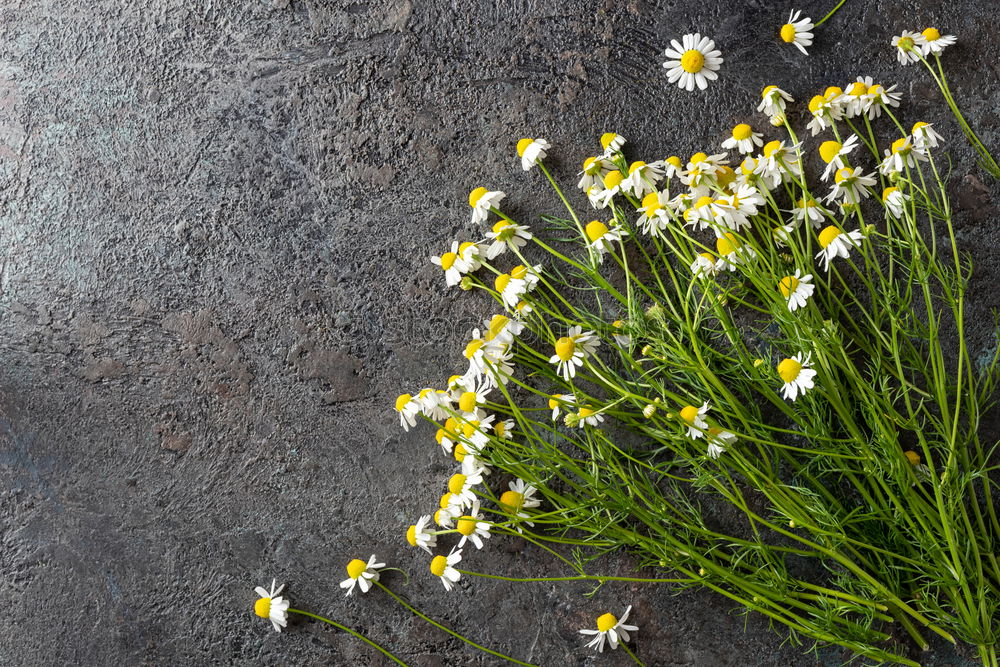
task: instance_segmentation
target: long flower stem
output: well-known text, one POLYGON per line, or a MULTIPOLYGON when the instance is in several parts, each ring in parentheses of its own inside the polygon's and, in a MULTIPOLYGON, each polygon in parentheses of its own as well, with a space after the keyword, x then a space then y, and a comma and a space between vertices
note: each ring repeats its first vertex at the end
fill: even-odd
POLYGON ((372 640, 360 633, 346 626, 324 617, 307 611, 289 608, 287 612, 297 614, 318 620, 350 634, 366 643, 379 651, 397 664, 403 667, 409 667, 406 663, 395 655, 372 640))

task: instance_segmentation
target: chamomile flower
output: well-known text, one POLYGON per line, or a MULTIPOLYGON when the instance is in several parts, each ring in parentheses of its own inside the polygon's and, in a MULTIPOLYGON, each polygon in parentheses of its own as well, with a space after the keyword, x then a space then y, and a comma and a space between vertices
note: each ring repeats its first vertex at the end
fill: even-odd
POLYGON ((435 512, 434 517, 435 522, 440 526, 450 528, 452 527, 454 519, 461 515, 463 507, 458 497, 453 494, 449 491, 444 493, 441 497, 439 503, 439 509, 435 512))
POLYGON ((833 122, 842 118, 843 114, 843 110, 838 97, 828 97, 824 95, 815 95, 809 102, 808 107, 811 114, 811 120, 807 123, 807 127, 813 136, 830 126, 833 122))
POLYGON ((555 353, 549 361, 557 366, 557 371, 564 380, 568 381, 575 376, 577 369, 583 365, 585 359, 595 353, 600 342, 596 335, 593 331, 583 332, 581 326, 574 326, 569 329, 568 335, 558 339, 555 343, 555 353))
POLYGON ((880 117, 884 109, 891 107, 900 107, 901 93, 894 92, 897 86, 895 85, 886 88, 879 84, 873 84, 868 91, 868 105, 867 112, 869 119, 875 119, 880 117))
POLYGON ((420 412, 420 402, 411 395, 404 393, 397 398, 395 404, 395 410, 399 413, 401 425, 405 432, 416 425, 416 417, 420 412))
POLYGON ((698 254, 690 265, 690 269, 694 277, 699 278, 710 278, 715 276, 719 273, 718 258, 710 252, 703 252, 698 254))
POLYGON ((765 144, 762 150, 762 159, 758 162, 757 173, 764 178, 777 178, 777 184, 784 181, 797 179, 801 176, 802 170, 801 163, 797 154, 801 144, 786 145, 784 141, 775 140, 765 144))
POLYGON ((665 231, 670 220, 668 205, 670 201, 670 196, 668 190, 650 192, 644 196, 638 209, 642 213, 637 221, 637 225, 643 233, 648 235, 655 234, 665 231))
POLYGON ((439 256, 431 256, 430 261, 441 268, 445 273, 446 283, 449 287, 457 285, 461 282, 463 275, 473 270, 469 262, 460 255, 460 245, 458 241, 453 241, 450 250, 439 256))
POLYGON ((340 582, 340 587, 346 589, 346 595, 351 595, 356 587, 360 588, 362 593, 367 593, 375 582, 379 582, 379 569, 384 568, 386 564, 378 562, 376 556, 373 554, 367 562, 357 559, 353 559, 347 564, 346 569, 349 576, 348 578, 340 582))
POLYGON ((869 196, 870 192, 869 188, 875 185, 876 181, 873 175, 867 175, 863 173, 860 167, 856 168, 844 167, 837 170, 834 176, 834 185, 826 200, 831 201, 838 198, 844 203, 855 204, 869 196))
POLYGON ((621 151, 621 149, 626 142, 626 139, 622 136, 613 132, 606 132, 600 137, 600 142, 604 150, 604 158, 609 158, 621 151))
POLYGON ((892 186, 884 189, 881 198, 884 206, 889 214, 896 218, 902 218, 904 214, 904 210, 907 203, 910 199, 908 195, 901 191, 898 187, 892 186))
POLYGON ((819 235, 820 252, 816 254, 816 259, 820 260, 823 265, 824 270, 828 270, 830 262, 836 257, 849 258, 850 248, 858 246, 863 238, 863 234, 859 229, 846 233, 842 231, 836 226, 830 225, 823 229, 819 235))
POLYGON ((849 119, 860 116, 867 111, 870 100, 868 93, 869 86, 873 83, 872 77, 858 77, 856 81, 848 84, 842 96, 841 101, 844 117, 849 119))
POLYGON ((577 424, 581 429, 584 425, 597 426, 605 420, 604 415, 598 410, 591 406, 584 405, 579 407, 576 414, 577 424))
POLYGON ((287 611, 290 605, 289 601, 279 596, 285 585, 275 588, 276 580, 272 580, 270 591, 260 586, 256 587, 255 591, 259 597, 254 606, 254 612, 257 616, 270 620, 275 630, 279 633, 287 624, 287 611))
POLYGON ((606 208, 613 198, 625 189, 624 182, 625 177, 620 170, 615 169, 608 172, 603 179, 603 187, 596 196, 599 208, 606 208))
POLYGON ((794 275, 788 275, 784 277, 779 281, 777 286, 781 296, 785 299, 789 311, 793 312, 800 308, 804 308, 808 300, 813 294, 816 286, 811 283, 813 276, 810 274, 802 275, 801 270, 796 268, 794 275))
POLYGON ((820 228, 829 212, 813 198, 809 197, 808 199, 802 198, 798 200, 792 210, 794 218, 797 222, 802 222, 807 221, 816 229, 820 228))
POLYGON ((762 90, 761 97, 762 99, 756 110, 761 111, 771 117, 783 116, 786 108, 786 104, 794 101, 791 95, 774 85, 768 85, 762 90))
POLYGON ((684 213, 683 216, 686 225, 690 225, 695 230, 700 230, 710 228, 714 228, 719 235, 719 226, 716 219, 723 216, 717 205, 715 199, 707 195, 698 198, 684 213))
POLYGON ((722 166, 726 165, 729 161, 724 153, 709 155, 703 152, 698 152, 691 156, 685 172, 680 177, 680 181, 694 190, 707 185, 710 180, 720 171, 722 166))
POLYGON ((551 419, 554 421, 558 420, 561 410, 572 410, 576 407, 572 397, 567 397, 561 394, 551 395, 548 401, 548 406, 551 411, 551 419))
POLYGON ((622 238, 628 235, 627 231, 616 225, 609 228, 605 223, 595 220, 588 223, 585 228, 585 233, 589 242, 589 247, 597 252, 598 261, 603 261, 603 254, 614 250, 613 243, 620 241, 622 238))
POLYGON ((788 22, 781 27, 780 34, 782 41, 792 44, 801 51, 804 55, 809 55, 805 47, 811 46, 813 41, 813 33, 811 32, 815 26, 810 18, 800 19, 801 11, 797 10, 793 10, 790 14, 788 22))
POLYGON ((477 485, 482 483, 484 478, 479 474, 475 474, 467 475, 463 473, 456 473, 449 479, 447 489, 462 507, 472 507, 477 501, 477 497, 473 488, 477 485))
POLYGON ((490 532, 491 524, 487 522, 479 520, 480 504, 477 498, 472 504, 470 514, 459 517, 456 523, 456 529, 462 536, 458 544, 459 548, 463 547, 467 541, 471 541, 475 545, 477 549, 482 549, 485 540, 491 536, 490 532))
POLYGON ((482 338, 488 343, 509 345, 522 332, 524 325, 520 320, 512 318, 502 314, 497 314, 492 316, 489 320, 484 320, 485 331, 482 338))
POLYGON ((642 197, 647 193, 656 191, 656 184, 662 179, 663 173, 663 169, 654 163, 649 164, 641 161, 635 161, 628 167, 628 174, 622 183, 622 188, 637 198, 642 197))
POLYGON ((637 626, 625 624, 631 609, 631 604, 625 611, 619 619, 612 614, 606 613, 596 619, 597 629, 580 629, 579 633, 585 635, 594 635, 593 639, 586 644, 587 648, 594 648, 599 652, 603 652, 606 643, 610 643, 611 649, 616 649, 619 643, 629 641, 631 632, 637 632, 637 626))
POLYGON ((590 188, 595 185, 599 186, 603 184, 603 180, 607 173, 615 168, 613 163, 609 160, 603 157, 589 157, 584 160, 582 171, 577 174, 581 177, 578 183, 578 188, 586 192, 590 188))
POLYGON ((459 422, 453 417, 448 417, 445 422, 442 428, 438 429, 435 435, 436 440, 446 454, 450 454, 455 444, 459 442, 460 428, 459 422))
POLYGON ((552 147, 545 139, 523 138, 518 141, 516 148, 518 156, 521 158, 521 166, 523 171, 528 171, 547 156, 546 151, 552 147))
POLYGON ((932 125, 922 121, 914 124, 911 131, 911 136, 915 147, 921 150, 925 150, 938 147, 940 142, 944 140, 942 136, 934 130, 932 125))
POLYGON ((783 359, 777 366, 777 372, 784 383, 781 388, 784 398, 793 401, 814 387, 814 378, 818 372, 811 368, 809 353, 799 353, 790 358, 783 359))
POLYGON ((665 159, 651 163, 659 167, 663 170, 665 178, 669 179, 673 178, 683 172, 684 168, 683 162, 681 160, 678 156, 673 155, 665 159))
POLYGON ((683 35, 681 43, 671 39, 671 47, 664 50, 668 60, 662 64, 667 70, 668 81, 688 91, 693 91, 696 85, 701 90, 707 89, 708 81, 718 79, 717 70, 724 61, 720 51, 716 50, 714 41, 695 32, 694 34, 683 35))
POLYGON ((432 531, 428 529, 431 519, 431 515, 424 515, 419 518, 415 524, 409 526, 406 532, 406 540, 411 546, 422 548, 428 553, 432 553, 431 549, 436 546, 437 540, 437 535, 432 531))
POLYGON ((918 62, 921 57, 921 51, 926 44, 927 39, 921 34, 908 31, 903 31, 901 35, 893 37, 891 44, 896 48, 897 59, 901 65, 907 65, 918 62))
POLYGON ((763 196, 757 188, 749 184, 742 183, 734 187, 731 195, 719 198, 719 202, 729 211, 725 215, 732 216, 737 212, 744 216, 753 216, 758 214, 758 207, 765 205, 765 201, 763 196))
POLYGON ((505 198, 505 193, 501 191, 489 191, 484 187, 478 187, 471 191, 468 198, 469 204, 473 211, 471 221, 475 225, 483 222, 487 219, 491 208, 498 206, 501 200, 505 198))
POLYGON ((735 434, 718 427, 712 427, 708 429, 707 439, 707 449, 706 454, 711 458, 716 459, 738 440, 735 434))
POLYGON ((687 436, 693 439, 697 439, 703 437, 708 429, 708 424, 704 418, 710 409, 709 403, 705 401, 701 407, 696 407, 692 405, 687 405, 680 410, 679 414, 683 422, 687 427, 687 436))
POLYGON ((493 430, 494 436, 500 439, 504 439, 509 440, 513 439, 515 423, 511 418, 506 420, 497 420, 493 425, 493 430))
POLYGON ((729 150, 736 149, 741 153, 746 154, 753 152, 755 146, 759 147, 763 145, 762 133, 754 132, 750 125, 745 123, 741 123, 734 126, 730 137, 723 141, 721 145, 724 148, 729 150))
POLYGON ((832 140, 824 141, 819 148, 819 154, 823 160, 827 165, 821 177, 824 180, 828 180, 835 171, 843 167, 848 166, 845 160, 846 156, 854 150, 857 146, 858 138, 856 134, 852 134, 842 143, 832 140))
POLYGON ((433 420, 442 420, 447 418, 451 404, 451 398, 449 393, 445 391, 428 388, 420 390, 416 398, 420 405, 420 412, 424 415, 433 420))
POLYGON ((915 167, 918 161, 927 161, 927 157, 922 150, 917 149, 911 141, 911 137, 907 136, 894 141, 890 149, 884 150, 884 159, 879 168, 882 174, 887 175, 901 172, 908 167, 915 167))
POLYGON ((931 27, 922 31, 921 35, 924 40, 924 44, 920 47, 924 56, 931 54, 939 54, 947 47, 956 43, 957 39, 954 35, 942 35, 937 28, 931 27))
POLYGON ((454 586, 461 578, 461 573, 454 566, 458 564, 462 559, 461 549, 453 549, 448 556, 439 555, 434 557, 431 561, 430 566, 430 570, 432 574, 440 579, 446 591, 451 591, 454 586))
POLYGON ((626 331, 624 321, 620 320, 617 320, 612 323, 613 332, 612 337, 618 346, 626 349, 631 345, 632 339, 627 333, 620 333, 626 331))
MULTIPOLYGON (((531 515, 523 510, 538 508, 542 502, 533 496, 538 490, 533 486, 528 484, 518 477, 515 481, 508 482, 509 490, 504 492, 499 499, 499 503, 503 509, 519 519, 528 519, 531 515)), ((524 521, 530 526, 535 525, 529 521, 524 521)))
POLYGON ((487 399, 493 388, 491 385, 480 382, 460 394, 457 401, 459 411, 466 417, 473 419, 481 417, 480 407, 486 404, 487 399))
POLYGON ((527 291, 527 285, 524 280, 515 278, 509 273, 504 273, 496 276, 494 280, 494 288, 506 308, 514 308, 521 298, 527 291))
POLYGON ((717 270, 735 271, 739 265, 744 264, 748 261, 754 258, 756 254, 752 248, 743 244, 742 240, 735 234, 731 232, 726 232, 716 240, 716 245, 719 258, 717 265, 717 270))
POLYGON ((495 223, 492 230, 485 235, 492 241, 486 250, 486 258, 492 260, 507 250, 516 251, 524 246, 533 237, 527 226, 516 224, 506 219, 502 219, 495 223))

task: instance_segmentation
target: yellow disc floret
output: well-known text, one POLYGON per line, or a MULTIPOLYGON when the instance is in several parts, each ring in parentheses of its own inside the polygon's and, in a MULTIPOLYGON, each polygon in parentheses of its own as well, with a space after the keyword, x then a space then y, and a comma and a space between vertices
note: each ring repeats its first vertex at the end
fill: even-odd
POLYGON ((618 619, 613 614, 607 613, 597 618, 597 627, 600 632, 606 632, 610 630, 618 623, 618 619))
POLYGON ((467 413, 472 413, 475 409, 478 401, 478 397, 476 393, 471 391, 467 391, 462 393, 459 399, 459 406, 460 410, 467 413))
POLYGON ((555 353, 558 358, 563 361, 568 361, 574 357, 576 341, 571 337, 562 337, 555 342, 555 353))
POLYGON ((412 395, 408 394, 401 394, 396 400, 395 405, 395 409, 401 413, 406 406, 412 399, 412 395))
POLYGON ((728 255, 736 251, 742 244, 736 236, 736 235, 730 232, 726 232, 723 236, 718 238, 716 242, 717 247, 717 251, 720 256, 728 255))
POLYGON ((814 114, 825 104, 826 100, 822 95, 816 95, 810 99, 808 106, 809 110, 814 114))
POLYGON ((417 546, 416 537, 416 525, 410 525, 406 531, 406 539, 410 546, 417 546))
POLYGON ((773 141, 766 143, 762 149, 762 152, 765 157, 772 157, 777 151, 781 149, 783 143, 779 140, 773 140, 773 141))
POLYGON ((791 43, 795 41, 796 33, 795 27, 791 24, 784 24, 780 30, 780 36, 783 41, 787 43, 791 43))
POLYGON ((904 455, 907 459, 911 465, 915 466, 921 464, 921 458, 919 454, 911 450, 904 451, 904 455))
POLYGON ((347 564, 346 568, 348 575, 353 579, 358 579, 367 570, 367 563, 359 559, 353 559, 347 564))
POLYGON ((254 605, 254 613, 262 618, 269 618, 270 613, 271 599, 270 597, 262 597, 257 600, 254 605))
POLYGON ((691 49, 684 52, 681 57, 680 63, 683 70, 689 73, 697 73, 704 67, 705 61, 704 55, 699 51, 695 49, 691 49))
POLYGON ((695 421, 698 416, 698 408, 692 405, 688 405, 681 409, 679 413, 682 419, 690 425, 694 425, 695 421))
POLYGON ((455 458, 459 463, 463 462, 468 452, 464 444, 462 443, 457 443, 454 450, 453 454, 455 458))
POLYGON ((624 175, 618 170, 612 170, 605 175, 603 181, 605 189, 611 189, 620 185, 624 179, 624 175))
POLYGON ((651 216, 662 207, 659 200, 659 193, 655 192, 650 192, 644 196, 641 203, 641 207, 649 218, 651 216))
POLYGON ((466 515, 459 518, 456 524, 456 528, 459 533, 465 536, 470 536, 476 531, 476 519, 470 516, 466 515))
POLYGON ((519 157, 523 157, 525 150, 535 141, 531 138, 523 138, 518 141, 516 149, 519 157))
POLYGON ((508 274, 500 274, 495 278, 494 283, 495 290, 499 293, 501 293, 506 289, 510 282, 512 277, 508 274))
POLYGON ((777 369, 779 375, 785 383, 789 383, 795 380, 798 376, 802 368, 802 364, 798 361, 790 358, 786 358, 778 364, 777 369))
POLYGON ((500 498, 500 503, 504 506, 515 512, 521 510, 524 500, 523 494, 512 490, 510 490, 503 493, 500 498))
POLYGON ((881 198, 884 203, 888 198, 894 193, 899 191, 898 187, 893 186, 891 187, 884 188, 881 198))
POLYGON ((469 201, 470 207, 475 208, 482 197, 484 195, 489 191, 484 187, 478 187, 470 192, 469 197, 469 201))
POLYGON ((821 248, 826 248, 841 234, 841 230, 837 226, 831 225, 824 228, 819 235, 819 241, 821 248))
POLYGON ((936 28, 930 27, 923 30, 921 34, 923 35, 926 40, 932 42, 940 39, 941 35, 940 31, 936 28))
POLYGON ((794 276, 789 275, 781 279, 778 284, 778 287, 783 297, 788 298, 791 294, 795 292, 800 282, 800 280, 794 276))
POLYGON ((608 132, 601 135, 600 142, 604 149, 607 150, 609 146, 615 139, 618 135, 613 132, 608 132))
POLYGON ((463 491, 467 478, 466 474, 456 473, 449 479, 448 486, 449 492, 455 494, 459 494, 463 491))
POLYGON ((430 570, 433 575, 440 577, 443 575, 447 565, 447 558, 441 554, 433 558, 430 564, 430 570))
POLYGON ((645 167, 647 163, 640 161, 635 161, 630 164, 628 171, 630 175, 638 169, 645 167))
POLYGON ((585 232, 589 240, 592 242, 596 241, 608 233, 609 229, 603 222, 597 220, 593 220, 586 225, 585 232))
POLYGON ((578 416, 582 419, 590 417, 596 414, 596 410, 592 408, 584 406, 579 409, 578 416))
POLYGON ((849 167, 843 167, 838 169, 834 176, 835 183, 840 183, 854 176, 854 171, 849 167))
POLYGON ((826 163, 830 163, 837 155, 842 148, 842 144, 836 141, 830 140, 824 142, 820 145, 819 152, 821 157, 826 163))

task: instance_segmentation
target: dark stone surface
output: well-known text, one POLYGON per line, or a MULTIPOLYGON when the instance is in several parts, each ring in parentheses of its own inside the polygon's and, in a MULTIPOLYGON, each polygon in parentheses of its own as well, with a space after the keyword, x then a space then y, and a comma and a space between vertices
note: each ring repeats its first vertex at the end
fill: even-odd
MULTIPOLYGON (((735 122, 751 118, 761 86, 776 82, 803 102, 823 87, 870 74, 905 91, 903 119, 933 121, 949 141, 961 242, 978 263, 970 297, 976 350, 989 345, 987 307, 996 305, 996 185, 982 174, 926 72, 897 65, 888 40, 902 29, 937 24, 962 40, 945 58, 955 93, 987 145, 1000 144, 1000 37, 993 1, 850 1, 819 33, 808 59, 774 37, 790 6, 785 2, 371 2, 67 1, 50 3, 8 2, 0 10, 0 262, 0 600, 7 611, 0 652, 7 664, 288 664, 385 665, 362 643, 316 623, 297 623, 280 636, 250 613, 255 584, 286 581, 294 605, 330 615, 391 647, 416 666, 496 664, 409 615, 379 593, 345 599, 337 585, 348 559, 373 553, 414 575, 407 588, 395 572, 384 578, 429 613, 493 647, 545 665, 628 665, 624 653, 592 657, 575 631, 601 613, 633 604, 639 654, 654 665, 839 665, 838 650, 807 657, 755 615, 745 621, 714 594, 610 585, 588 600, 585 586, 507 585, 479 580, 447 596, 426 572, 426 556, 405 546, 402 531, 423 509, 433 507, 450 470, 426 429, 402 433, 390 405, 400 390, 441 383, 459 364, 461 339, 487 309, 473 298, 448 292, 428 258, 456 236, 471 235, 465 198, 480 183, 508 191, 512 210, 527 215, 556 209, 537 171, 522 177, 512 152, 520 136, 545 136, 555 145, 549 163, 566 183, 609 128, 628 136, 633 159, 717 146, 735 122), (719 80, 702 94, 667 86, 660 55, 668 40, 690 30, 712 35, 727 58, 719 80)), ((535 548, 497 537, 468 559, 480 570, 518 574, 558 571, 535 548)), ((969 650, 936 647, 920 658, 928 665, 966 665, 969 650)), ((817 19, 835 2, 801 3, 817 19)))

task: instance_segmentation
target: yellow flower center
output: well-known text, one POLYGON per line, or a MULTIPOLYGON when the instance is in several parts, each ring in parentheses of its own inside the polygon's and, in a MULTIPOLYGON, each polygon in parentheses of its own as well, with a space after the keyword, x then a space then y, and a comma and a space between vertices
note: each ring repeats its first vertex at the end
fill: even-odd
POLYGON ((719 167, 719 171, 716 175, 716 181, 719 186, 724 188, 734 181, 736 176, 735 171, 729 167, 724 165, 719 167))
POLYGON ((525 151, 534 141, 534 139, 528 138, 523 138, 518 141, 517 146, 517 153, 519 157, 523 157, 525 151))
POLYGON ((618 135, 613 132, 609 132, 603 134, 600 139, 600 143, 605 150, 607 150, 608 146, 613 142, 618 135))
POLYGON ((824 92, 824 98, 827 100, 831 100, 843 94, 843 89, 837 86, 829 86, 824 92))
POLYGON ((782 295, 787 298, 795 291, 800 283, 800 280, 794 276, 786 276, 780 280, 778 287, 782 295))
POLYGON ((822 95, 816 95, 810 99, 808 106, 809 110, 814 114, 825 104, 826 100, 822 95))
POLYGON ((464 355, 467 359, 471 359, 479 350, 485 343, 485 341, 481 339, 472 339, 467 345, 464 351, 464 355))
POLYGON ((791 43, 795 40, 796 34, 795 27, 791 24, 786 24, 781 27, 780 31, 780 35, 782 40, 787 43, 791 43))
POLYGON ((744 175, 748 176, 752 175, 757 165, 757 161, 751 157, 746 157, 739 167, 741 171, 744 175))
POLYGON ((602 221, 595 220, 588 223, 585 228, 586 235, 591 242, 593 242, 601 238, 608 233, 609 229, 602 221))
POLYGON ((269 618, 270 613, 271 601, 271 597, 264 597, 257 600, 254 605, 254 613, 262 618, 269 618))
POLYGON ((410 546, 417 546, 416 539, 416 525, 410 525, 406 532, 406 539, 410 546))
POLYGON ((474 411, 478 400, 478 397, 476 393, 471 391, 467 391, 462 393, 459 399, 459 408, 464 412, 470 413, 474 411))
POLYGON ((630 175, 636 170, 646 166, 646 163, 642 161, 635 161, 628 167, 628 172, 630 175))
POLYGON ((820 156, 826 163, 830 163, 837 155, 842 148, 842 144, 836 141, 829 140, 822 143, 819 149, 820 156))
POLYGON ((621 320, 617 320, 612 323, 613 328, 619 329, 623 327, 625 323, 621 320))
POLYGON ((523 279, 527 276, 528 270, 527 266, 521 265, 516 265, 510 272, 511 278, 519 279, 523 279))
POLYGON ((930 125, 927 123, 922 121, 918 121, 913 125, 912 130, 912 134, 917 134, 920 129, 927 127, 930 125))
POLYGON ((487 189, 484 187, 478 187, 470 192, 469 197, 469 201, 470 207, 475 208, 482 197, 484 195, 487 193, 487 189))
POLYGON ((694 406, 688 405, 680 410, 680 415, 683 420, 690 425, 694 425, 695 421, 698 416, 698 408, 694 406))
POLYGON ((700 208, 711 205, 714 199, 710 196, 702 196, 694 203, 694 208, 700 208))
POLYGON ((941 35, 938 29, 932 27, 926 29, 922 31, 922 34, 927 40, 932 42, 940 39, 941 35))
POLYGON ((460 473, 456 473, 449 479, 448 486, 449 492, 456 494, 460 494, 463 490, 467 479, 466 475, 460 473))
POLYGON ((730 232, 726 232, 722 237, 718 238, 716 243, 717 247, 717 253, 721 256, 730 254, 739 248, 742 244, 734 234, 730 232))
POLYGON ((440 259, 442 269, 447 271, 449 269, 453 266, 458 257, 457 253, 451 252, 447 252, 442 255, 440 259))
POLYGON ((358 579, 367 570, 367 563, 359 559, 353 559, 347 564, 346 568, 348 575, 353 579, 358 579))
POLYGON ((613 628, 617 624, 618 620, 613 614, 607 613, 597 618, 597 627, 600 632, 606 632, 613 628))
POLYGON ((511 510, 515 512, 520 510, 523 504, 524 500, 523 494, 512 490, 510 490, 503 493, 500 498, 500 503, 511 510))
POLYGON ((914 42, 912 38, 908 36, 905 36, 898 40, 897 46, 904 51, 911 51, 914 47, 914 42))
POLYGON ((582 407, 579 409, 578 416, 582 419, 587 418, 596 414, 596 410, 588 407, 582 407))
POLYGON ((494 432, 500 437, 504 437, 507 429, 505 422, 501 421, 494 424, 494 432))
POLYGON ((472 535, 475 531, 477 522, 475 518, 466 515, 459 518, 456 524, 456 528, 459 533, 465 536, 472 535))
POLYGON ((705 259, 710 263, 714 263, 715 258, 714 257, 711 253, 705 252, 701 252, 703 253, 699 253, 699 256, 705 259))
POLYGON ((868 89, 868 93, 872 95, 877 96, 881 94, 883 87, 879 84, 874 84, 868 89))
POLYGON ((550 397, 548 401, 548 405, 549 409, 554 409, 560 405, 560 399, 562 395, 558 394, 550 397))
POLYGON ((836 183, 840 183, 852 177, 854 173, 852 169, 848 167, 844 167, 837 170, 835 174, 834 179, 836 183))
POLYGON ((857 81, 849 86, 848 93, 853 96, 859 96, 863 95, 867 92, 868 88, 866 84, 861 81, 857 81))
POLYGON ((691 156, 689 162, 693 164, 697 164, 704 161, 708 158, 707 154, 703 152, 697 152, 691 156))
POLYGON ((584 161, 583 166, 583 171, 587 174, 592 176, 597 175, 600 171, 602 163, 598 162, 596 157, 589 157, 584 161))
POLYGON ((445 570, 447 566, 447 558, 441 554, 433 558, 430 564, 430 570, 432 574, 439 577, 443 576, 445 570))
POLYGON ((900 138, 892 143, 891 148, 891 153, 908 152, 909 147, 907 138, 900 138))
POLYGON ((794 359, 786 358, 778 364, 777 369, 779 375, 785 383, 789 383, 793 381, 797 378, 802 367, 802 364, 794 359))
POLYGON ((511 226, 509 222, 506 220, 501 219, 493 225, 492 230, 494 234, 500 234, 504 228, 511 226))
POLYGON ((612 170, 605 175, 603 182, 606 189, 611 189, 620 185, 624 178, 624 175, 618 170, 612 170))
POLYGON ((400 412, 404 409, 407 404, 412 400, 412 396, 409 394, 401 394, 396 400, 395 405, 395 409, 400 412))
POLYGON ((558 358, 563 361, 569 361, 573 356, 575 352, 575 340, 571 337, 562 337, 555 342, 555 353, 558 358))
POLYGON ((666 159, 666 163, 671 165, 677 169, 682 169, 683 165, 679 157, 675 155, 666 159))
POLYGON ((454 452, 454 456, 457 461, 461 463, 464 459, 467 454, 467 451, 463 443, 458 443, 455 447, 454 452))
POLYGON ((491 338, 494 338, 502 332, 510 322, 510 320, 506 315, 497 314, 492 317, 489 325, 489 329, 488 333, 491 338))
POLYGON ((841 234, 841 230, 837 227, 831 224, 822 230, 819 235, 819 241, 821 248, 826 248, 841 234))
POLYGON ((921 458, 919 454, 911 450, 904 451, 904 455, 907 459, 911 465, 915 466, 921 463, 921 458))
POLYGON ((818 205, 815 199, 811 199, 807 201, 803 199, 798 199, 798 208, 812 208, 818 205))
POLYGON ((450 491, 444 493, 441 497, 439 501, 439 506, 442 510, 450 506, 452 497, 452 493, 450 491))
POLYGON ((777 86, 773 85, 768 85, 763 88, 761 95, 762 99, 767 98, 772 91, 777 90, 777 86))
POLYGON ((466 438, 471 438, 478 429, 479 424, 479 420, 470 420, 464 424, 462 428, 463 434, 466 438))
POLYGON ((765 157, 772 157, 781 147, 781 140, 774 140, 769 142, 763 147, 762 152, 765 157))
POLYGON ((883 190, 882 197, 882 201, 885 202, 893 193, 898 191, 900 188, 892 186, 894 187, 888 187, 883 190))
POLYGON ((689 73, 697 73, 704 67, 705 61, 704 55, 699 51, 695 49, 690 49, 683 53, 680 62, 682 69, 689 73))
POLYGON ((441 445, 443 440, 446 435, 446 431, 440 428, 435 431, 435 439, 438 444, 441 445))
POLYGON ((641 205, 647 216, 647 217, 651 216, 662 207, 659 201, 659 194, 656 192, 650 192, 644 196, 641 205))
POLYGON ((499 274, 495 279, 494 283, 495 289, 498 293, 502 293, 506 289, 509 284, 511 280, 511 276, 508 274, 499 274))

